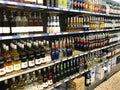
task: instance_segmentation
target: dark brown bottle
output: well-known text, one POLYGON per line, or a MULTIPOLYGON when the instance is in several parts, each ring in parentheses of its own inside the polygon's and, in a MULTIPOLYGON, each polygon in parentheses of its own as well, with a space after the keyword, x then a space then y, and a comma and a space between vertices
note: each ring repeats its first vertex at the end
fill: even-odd
POLYGON ((28 21, 28 26, 33 26, 34 24, 34 19, 32 18, 33 16, 32 17, 33 13, 29 12, 28 21))

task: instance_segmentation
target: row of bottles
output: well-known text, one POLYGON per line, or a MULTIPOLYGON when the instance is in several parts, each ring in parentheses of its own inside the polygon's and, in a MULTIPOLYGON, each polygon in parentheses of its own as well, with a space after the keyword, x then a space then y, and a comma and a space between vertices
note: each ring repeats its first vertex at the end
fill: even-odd
POLYGON ((54 66, 49 66, 49 67, 39 70, 29 73, 22 75, 19 76, 8 80, 6 80, 2 82, 0 82, 0 85, 1 89, 6 90, 8 89, 13 90, 17 90, 15 89, 21 90, 26 89, 24 90, 29 90, 33 88, 36 88, 33 90, 43 90, 49 86, 53 85, 52 84, 64 79, 65 78, 69 76, 79 72, 79 67, 80 69, 79 62, 79 58, 74 58, 76 59, 66 61, 58 64, 52 65, 54 66), (6 85, 5 86, 5 87, 2 86, 6 85), (36 89, 37 88, 39 89, 36 89))
MULTIPOLYGON (((86 51, 105 46, 109 44, 118 42, 119 39, 114 40, 110 40, 113 39, 118 38, 119 34, 118 32, 114 33, 102 33, 102 32, 100 33, 89 34, 77 35, 64 37, 60 37, 50 41, 44 40, 28 40, 30 39, 24 40, 15 40, 8 44, 3 43, 1 48, 0 59, 0 64, 2 68, 1 71, 3 71, 1 75, 15 71, 19 71, 22 69, 31 68, 35 66, 38 66, 42 64, 48 63, 52 60, 54 60, 63 59, 63 58, 72 56, 73 54, 76 50, 81 51, 86 51), (117 33, 117 38, 116 36, 117 33)), ((91 57, 91 54, 90 56, 87 57, 91 57)))
POLYGON ((108 1, 100 0, 8 0, 10 1, 21 2, 33 4, 37 4, 41 5, 54 7, 65 8, 79 10, 84 10, 93 12, 97 12, 111 14, 119 14, 120 12, 119 7, 118 9, 119 5, 118 5, 113 2, 113 3, 108 1))
POLYGON ((21 40, 20 42, 15 41, 12 43, 10 43, 10 48, 8 45, 4 44, 2 45, 0 59, 1 64, 0 62, 0 64, 3 69, 0 70, 5 72, 2 74, 4 75, 6 73, 10 73, 14 71, 17 72, 15 71, 20 71, 22 69, 27 69, 28 67, 31 68, 35 66, 36 66, 47 63, 51 61, 50 53, 49 44, 48 46, 49 42, 47 41, 37 41, 33 43, 32 41, 28 41, 26 42, 21 40))
MULTIPOLYGON (((108 49, 104 49, 99 51, 98 51, 91 53, 90 53, 86 55, 75 57, 66 61, 58 63, 59 64, 55 64, 51 66, 49 66, 40 70, 39 70, 22 75, 0 82, 0 88, 4 90, 17 90, 15 89, 22 90, 30 90, 31 88, 35 90, 43 90, 48 87, 61 80, 65 79, 65 78, 70 76, 76 73, 79 73, 79 71, 82 71, 86 69, 91 67, 92 66, 96 63, 102 62, 102 60, 98 58, 101 58, 106 55, 108 54, 108 49)), ((88 86, 91 84, 91 76, 90 71, 89 71, 85 73, 85 79, 86 77, 85 85, 88 86)), ((3 70, 0 74, 0 76, 2 72, 3 72, 3 70)), ((0 71, 2 68, 1 66, 0 71)), ((0 60, 1 62, 1 57, 0 60)))
MULTIPOLYGON (((58 33, 62 31, 61 29, 63 26, 68 27, 63 31, 71 32, 76 31, 80 31, 85 30, 83 31, 94 30, 99 30, 115 28, 119 28, 120 26, 120 19, 111 18, 107 17, 89 16, 83 16, 67 17, 65 21, 66 22, 63 22, 64 25, 62 25, 62 22, 60 23, 60 19, 58 19, 62 16, 55 14, 49 14, 46 19, 47 21, 45 27, 46 25, 46 32, 48 33, 58 33)), ((42 16, 42 12, 38 11, 23 11, 9 10, 5 9, 7 10, 3 10, 2 14, 0 16, 0 35, 18 34, 25 34, 38 33, 45 32, 44 30, 43 32, 43 25, 42 16)))
POLYGON ((109 44, 109 34, 107 33, 98 33, 94 34, 85 34, 81 36, 79 36, 79 35, 75 37, 74 46, 76 50, 85 51, 91 50, 97 48, 99 48, 105 46, 109 44))
POLYGON ((69 32, 74 31, 79 31, 86 30, 84 31, 91 30, 96 30, 107 29, 116 28, 120 27, 120 20, 118 19, 111 18, 105 17, 91 16, 77 16, 73 17, 68 17, 67 22, 67 30, 65 30, 69 32))
POLYGON ((38 11, 34 12, 19 11, 13 10, 14 11, 10 10, 4 10, 2 14, 0 16, 0 27, 5 28, 2 32, 3 34, 7 34, 12 33, 12 34, 16 33, 14 34, 19 33, 29 33, 33 32, 33 33, 35 32, 39 32, 40 34, 41 30, 43 33, 43 24, 41 16, 41 12, 40 11, 36 12, 38 11), (7 33, 6 27, 10 28, 9 29, 7 33), (36 30, 36 26, 37 28, 39 25, 39 30, 36 30), (22 28, 23 26, 25 28, 22 28), (17 27, 19 28, 16 28, 17 27), (21 30, 22 29, 22 32, 21 30))
POLYGON ((52 60, 54 60, 60 58, 72 56, 74 47, 74 43, 73 45, 74 41, 74 38, 72 37, 68 37, 64 38, 59 38, 59 40, 54 40, 56 41, 52 42, 51 49, 51 56, 52 60))
POLYGON ((59 16, 55 15, 52 15, 48 16, 47 29, 47 33, 57 33, 62 31, 60 29, 59 16))

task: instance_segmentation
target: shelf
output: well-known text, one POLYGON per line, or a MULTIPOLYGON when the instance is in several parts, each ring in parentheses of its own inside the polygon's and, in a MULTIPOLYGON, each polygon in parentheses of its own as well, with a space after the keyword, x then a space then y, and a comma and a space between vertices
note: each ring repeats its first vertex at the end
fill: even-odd
MULTIPOLYGON (((75 54, 69 57, 64 58, 52 61, 49 63, 43 64, 39 66, 35 66, 34 68, 29 68, 25 70, 22 70, 18 72, 14 72, 10 74, 8 74, 2 77, 0 77, 0 81, 1 81, 12 78, 13 77, 14 77, 24 74, 37 70, 50 66, 51 66, 58 63, 69 60, 75 57, 81 56, 87 54, 91 52, 97 51, 101 49, 103 49, 114 46, 120 44, 120 42, 115 44, 110 45, 100 48, 92 50, 85 52, 76 51, 73 53, 75 54)), ((89 69, 85 70, 85 72, 89 71, 87 70, 89 69)))
POLYGON ((98 32, 112 31, 120 30, 120 28, 115 28, 117 29, 112 29, 98 30, 92 30, 86 31, 72 32, 64 32, 54 33, 50 33, 36 34, 30 34, 22 35, 18 35, 4 36, 0 36, 0 40, 6 40, 15 39, 28 38, 40 37, 45 36, 49 36, 62 35, 66 35, 79 34, 85 33, 98 32))
POLYGON ((0 4, 7 5, 21 6, 24 7, 35 8, 44 9, 57 11, 68 12, 80 13, 87 14, 95 15, 104 16, 116 17, 120 17, 120 15, 117 15, 107 14, 94 12, 86 11, 75 10, 63 8, 50 7, 39 5, 33 4, 29 4, 17 2, 8 1, 2 0, 0 2, 0 4))

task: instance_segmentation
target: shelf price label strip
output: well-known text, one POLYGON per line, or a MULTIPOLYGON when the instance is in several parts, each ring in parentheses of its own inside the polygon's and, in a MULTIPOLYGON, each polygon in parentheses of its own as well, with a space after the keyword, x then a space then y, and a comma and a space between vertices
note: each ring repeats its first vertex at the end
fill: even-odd
POLYGON ((94 30, 86 31, 72 32, 66 32, 54 33, 50 33, 36 34, 32 34, 24 35, 20 35, 6 36, 0 36, 0 40, 14 39, 27 38, 28 38, 31 37, 29 38, 34 37, 32 38, 36 37, 45 36, 50 36, 61 35, 74 34, 82 33, 86 33, 89 32, 87 33, 93 32, 97 32, 106 31, 119 30, 120 30, 120 28, 116 28, 118 29, 113 29, 99 30, 94 30))

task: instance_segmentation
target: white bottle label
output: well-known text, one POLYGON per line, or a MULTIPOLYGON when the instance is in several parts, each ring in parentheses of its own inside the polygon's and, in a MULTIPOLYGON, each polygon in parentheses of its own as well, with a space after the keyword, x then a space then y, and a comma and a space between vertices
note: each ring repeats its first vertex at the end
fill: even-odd
POLYGON ((51 61, 51 57, 50 56, 46 56, 46 62, 50 62, 51 61))
POLYGON ((41 58, 41 63, 46 63, 46 58, 41 58))
POLYGON ((13 66, 14 70, 20 70, 21 68, 20 64, 14 64, 13 66))
POLYGON ((0 71, 0 76, 3 75, 5 75, 6 71, 5 68, 1 68, 0 71))
POLYGON ((46 81, 44 84, 43 82, 43 87, 46 88, 48 87, 48 83, 46 81))
POLYGON ((89 84, 90 83, 89 79, 86 79, 86 83, 89 84))
POLYGON ((29 62, 29 66, 34 66, 35 64, 34 60, 30 61, 29 62))
POLYGON ((43 90, 43 84, 41 85, 37 85, 37 90, 43 90))
POLYGON ((52 80, 48 80, 48 85, 52 85, 53 83, 53 81, 52 80))
POLYGON ((38 0, 38 4, 43 4, 43 0, 38 0))
POLYGON ((37 65, 41 64, 41 59, 36 59, 35 62, 36 66, 37 65))
POLYGON ((26 62, 22 62, 21 64, 21 68, 27 68, 28 67, 28 63, 26 62))
POLYGON ((9 65, 11 66, 7 66, 5 67, 6 71, 7 73, 8 71, 8 73, 13 71, 13 65, 9 65))

